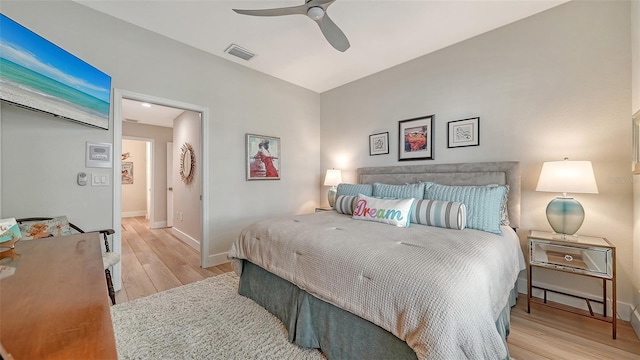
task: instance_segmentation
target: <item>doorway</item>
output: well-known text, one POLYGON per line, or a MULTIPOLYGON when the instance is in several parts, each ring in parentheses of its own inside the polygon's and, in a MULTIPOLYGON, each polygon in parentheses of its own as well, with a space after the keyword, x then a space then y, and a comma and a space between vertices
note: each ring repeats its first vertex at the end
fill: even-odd
POLYGON ((154 180, 153 164, 154 160, 154 139, 128 136, 123 135, 122 143, 121 158, 122 162, 121 191, 122 196, 121 201, 122 208, 121 213, 123 218, 144 216, 150 225, 155 219, 155 215, 153 211, 155 205, 152 187, 154 180))
MULTIPOLYGON (((197 167, 194 172, 198 185, 190 188, 191 192, 196 194, 198 201, 194 205, 197 209, 189 219, 197 218, 197 227, 190 236, 197 240, 201 267, 208 267, 208 250, 209 246, 208 225, 208 211, 209 186, 203 175, 208 173, 208 137, 203 135, 208 133, 208 109, 206 108, 173 100, 159 98, 152 96, 114 89, 114 144, 113 149, 115 154, 122 154, 123 124, 123 102, 129 100, 137 102, 179 109, 183 112, 196 113, 199 121, 196 131, 192 132, 193 142, 198 143, 197 160, 197 167)), ((166 201, 169 188, 165 175, 171 172, 167 167, 167 157, 168 145, 162 144, 155 138, 152 144, 154 156, 162 151, 163 157, 155 156, 152 164, 153 180, 150 187, 151 197, 155 200, 150 208, 150 226, 157 226, 166 227, 170 216, 174 222, 174 229, 177 225, 174 210, 172 214, 167 213, 167 206, 166 201), (161 197, 165 201, 156 201, 161 197), (162 183, 162 187, 157 185, 162 183)), ((122 177, 121 171, 123 161, 121 157, 116 155, 114 159, 114 215, 114 228, 122 229, 122 177)), ((117 290, 122 287, 121 278, 121 265, 114 269, 114 286, 117 290)), ((114 236, 114 251, 122 252, 121 236, 118 231, 114 236)), ((176 160, 176 143, 172 140, 165 143, 174 142, 173 156, 176 160)), ((177 186, 174 176, 173 187, 177 186)), ((185 210, 182 211, 183 220, 185 210)))

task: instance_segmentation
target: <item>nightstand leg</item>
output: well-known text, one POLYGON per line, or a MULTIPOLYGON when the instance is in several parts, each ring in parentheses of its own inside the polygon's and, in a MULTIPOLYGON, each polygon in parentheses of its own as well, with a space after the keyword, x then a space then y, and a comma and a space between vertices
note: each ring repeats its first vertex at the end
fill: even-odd
POLYGON ((612 303, 613 301, 612 307, 613 311, 612 316, 612 333, 613 339, 616 339, 617 325, 617 306, 616 277, 614 276, 612 280, 612 303))
POLYGON ((607 315, 607 306, 608 308, 607 301, 607 295, 606 297, 607 291, 607 286, 606 279, 603 279, 603 300, 604 304, 603 311, 603 315, 606 319, 607 315))
POLYGON ((528 277, 527 284, 528 289, 527 292, 527 313, 530 313, 530 305, 532 294, 532 274, 531 276, 532 267, 529 265, 527 268, 528 277))

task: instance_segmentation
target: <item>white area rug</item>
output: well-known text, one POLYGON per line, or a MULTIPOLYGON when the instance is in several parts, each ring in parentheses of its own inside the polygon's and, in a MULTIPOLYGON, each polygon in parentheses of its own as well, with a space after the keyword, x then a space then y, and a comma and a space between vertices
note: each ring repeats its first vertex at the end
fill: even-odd
POLYGON ((320 351, 302 348, 288 342, 286 329, 280 321, 263 308, 251 300, 238 294, 238 277, 233 273, 228 273, 114 306, 111 309, 119 359, 325 359, 320 351))

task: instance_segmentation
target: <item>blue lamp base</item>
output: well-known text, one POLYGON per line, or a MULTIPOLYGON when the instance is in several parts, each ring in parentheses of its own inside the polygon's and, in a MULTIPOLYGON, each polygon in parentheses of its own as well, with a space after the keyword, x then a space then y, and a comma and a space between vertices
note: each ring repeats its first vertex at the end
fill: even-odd
POLYGON ((584 209, 578 201, 570 197, 557 197, 549 203, 546 209, 546 215, 549 223, 555 232, 561 234, 572 235, 576 233, 583 223, 585 214, 584 209))
POLYGON ((330 207, 334 207, 336 199, 337 190, 338 189, 334 186, 330 188, 328 192, 328 200, 330 207))

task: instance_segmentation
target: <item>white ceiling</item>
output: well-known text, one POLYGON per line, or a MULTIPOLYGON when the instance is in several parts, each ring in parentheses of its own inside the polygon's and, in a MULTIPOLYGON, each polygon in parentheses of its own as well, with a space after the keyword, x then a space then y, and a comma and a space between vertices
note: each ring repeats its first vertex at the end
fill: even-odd
POLYGON ((149 106, 143 106, 143 103, 138 101, 127 99, 123 99, 122 104, 122 113, 123 121, 137 123, 167 127, 173 127, 173 120, 185 111, 185 110, 153 104, 146 104, 149 106))
POLYGON ((338 0, 330 6, 327 12, 348 38, 352 46, 343 54, 328 44, 315 22, 303 15, 259 17, 236 14, 232 9, 259 9, 302 5, 304 0, 223 1, 219 0, 190 1, 180 0, 166 1, 122 0, 75 0, 84 5, 210 53, 311 90, 320 93, 429 53, 566 2, 567 0, 408 0, 401 1, 381 0, 338 0), (228 54, 224 51, 232 42, 257 54, 253 59, 245 61, 228 54))

